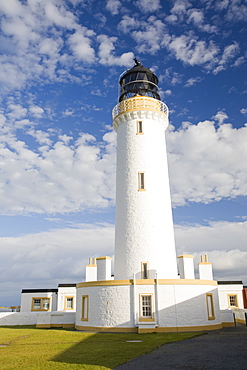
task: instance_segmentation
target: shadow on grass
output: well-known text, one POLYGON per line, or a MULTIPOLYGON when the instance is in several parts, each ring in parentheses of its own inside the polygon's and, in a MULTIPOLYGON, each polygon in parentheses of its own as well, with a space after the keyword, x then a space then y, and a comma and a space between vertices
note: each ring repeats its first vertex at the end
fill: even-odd
POLYGON ((199 334, 193 333, 159 334, 155 333, 149 334, 120 334, 98 333, 96 334, 90 334, 83 340, 53 358, 51 361, 70 364, 76 364, 107 367, 111 369, 132 359, 144 354, 148 353, 154 349, 164 344, 197 336, 199 334), (134 342, 126 342, 128 341, 136 341, 134 342))

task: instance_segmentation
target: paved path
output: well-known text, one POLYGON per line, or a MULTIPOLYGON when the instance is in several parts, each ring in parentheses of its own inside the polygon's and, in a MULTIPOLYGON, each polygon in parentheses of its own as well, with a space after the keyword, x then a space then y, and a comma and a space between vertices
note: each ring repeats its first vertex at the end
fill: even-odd
POLYGON ((127 363, 117 367, 115 370, 137 370, 141 369, 150 370, 209 370, 213 369, 216 370, 247 370, 247 327, 242 326, 238 326, 234 328, 225 328, 217 331, 211 332, 201 336, 182 341, 164 345, 148 354, 137 358, 127 363))

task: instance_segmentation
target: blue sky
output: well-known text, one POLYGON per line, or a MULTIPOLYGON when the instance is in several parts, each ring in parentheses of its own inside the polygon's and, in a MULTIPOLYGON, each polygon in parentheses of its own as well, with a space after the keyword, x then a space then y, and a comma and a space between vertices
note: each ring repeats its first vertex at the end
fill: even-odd
POLYGON ((203 0, 197 1, 125 0, 0 0, 0 64, 1 103, 0 113, 0 305, 19 304, 21 288, 55 287, 58 283, 83 281, 84 269, 90 256, 113 255, 114 245, 116 135, 111 128, 111 110, 117 103, 119 74, 134 65, 133 58, 137 57, 147 67, 151 68, 158 76, 161 96, 170 109, 170 126, 167 132, 167 143, 177 254, 188 253, 195 255, 195 268, 201 253, 208 253, 214 268, 214 277, 221 280, 240 279, 247 283, 246 267, 247 263, 247 134, 246 33, 247 5, 245 0, 203 0))

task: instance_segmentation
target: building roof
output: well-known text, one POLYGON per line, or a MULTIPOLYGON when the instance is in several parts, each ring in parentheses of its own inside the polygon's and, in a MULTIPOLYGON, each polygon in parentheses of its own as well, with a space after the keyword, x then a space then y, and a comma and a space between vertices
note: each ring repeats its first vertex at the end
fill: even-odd
POLYGON ((21 293, 43 293, 52 292, 57 293, 58 291, 58 289, 22 289, 21 293))
POLYGON ((241 281, 218 281, 218 285, 233 285, 237 284, 235 285, 239 284, 237 285, 241 285, 244 283, 241 281))

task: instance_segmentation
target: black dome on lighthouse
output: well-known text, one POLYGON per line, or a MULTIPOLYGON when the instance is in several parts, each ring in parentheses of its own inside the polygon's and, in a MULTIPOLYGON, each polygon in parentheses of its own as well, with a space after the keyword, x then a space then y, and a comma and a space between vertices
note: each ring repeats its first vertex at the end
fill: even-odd
POLYGON ((158 92, 158 79, 156 75, 149 69, 143 66, 140 61, 135 58, 134 60, 136 64, 130 69, 129 69, 120 76, 119 85, 120 83, 119 102, 120 102, 126 99, 133 97, 137 95, 151 97, 160 100, 160 96, 158 92))

